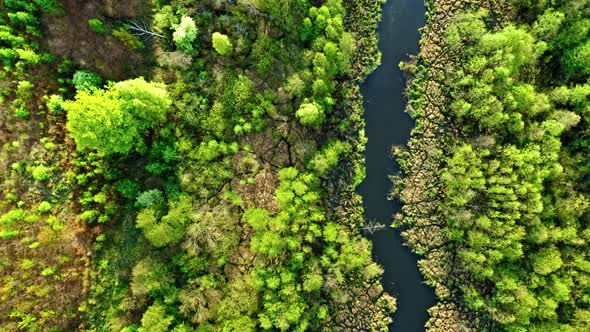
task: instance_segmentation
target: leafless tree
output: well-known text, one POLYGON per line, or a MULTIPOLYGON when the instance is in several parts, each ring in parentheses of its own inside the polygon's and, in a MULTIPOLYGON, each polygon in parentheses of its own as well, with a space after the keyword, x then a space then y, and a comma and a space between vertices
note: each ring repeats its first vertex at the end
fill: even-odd
POLYGON ((386 225, 378 222, 374 220, 367 222, 361 229, 364 233, 369 234, 373 234, 380 231, 384 230, 386 227, 386 225))
POLYGON ((132 34, 138 37, 145 38, 149 40, 155 38, 165 38, 164 36, 155 32, 151 30, 149 24, 142 20, 134 19, 136 20, 131 20, 126 23, 126 27, 129 29, 132 34))

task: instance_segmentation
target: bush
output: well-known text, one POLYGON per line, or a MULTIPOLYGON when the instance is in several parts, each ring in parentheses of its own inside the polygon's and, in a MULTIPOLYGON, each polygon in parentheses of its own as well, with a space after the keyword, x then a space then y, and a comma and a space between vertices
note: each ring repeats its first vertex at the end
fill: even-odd
POLYGON ((16 230, 4 229, 0 231, 0 238, 5 239, 11 239, 20 235, 20 232, 16 230))
POLYGON ((104 24, 100 19, 94 18, 95 19, 90 19, 88 22, 90 28, 95 32, 101 34, 105 32, 106 30, 104 24))
POLYGON ((314 128, 319 127, 323 123, 324 119, 324 115, 322 110, 317 104, 313 103, 303 103, 297 111, 296 116, 300 121, 301 124, 314 128))
POLYGON ((95 72, 83 70, 79 70, 74 74, 73 79, 73 83, 77 91, 78 90, 83 90, 93 88, 99 88, 103 82, 103 78, 95 72))
POLYGON ((112 32, 113 37, 117 38, 121 43, 125 45, 128 49, 133 50, 143 49, 145 46, 139 39, 124 28, 117 28, 119 29, 114 29, 112 32))
POLYGON ((63 108, 64 98, 59 95, 52 95, 48 98, 47 105, 46 103, 47 108, 51 113, 58 114, 64 112, 63 108))
POLYGON ((43 181, 47 180, 50 176, 50 169, 42 165, 40 165, 33 168, 32 173, 33 178, 37 181, 43 181))
POLYGON ((43 213, 49 212, 52 208, 52 206, 49 202, 45 201, 42 201, 37 208, 37 211, 43 213))
POLYGON ((163 204, 165 200, 161 191, 157 189, 151 189, 153 190, 144 191, 137 197, 136 206, 140 208, 148 208, 156 206, 163 204))
POLYGON ((231 42, 227 36, 218 32, 214 32, 212 36, 212 43, 215 50, 221 55, 225 56, 230 55, 233 51, 233 46, 231 42))
POLYGON ((173 34, 173 39, 177 46, 177 47, 189 52, 193 51, 193 41, 197 38, 198 30, 192 18, 188 17, 183 17, 180 24, 175 26, 175 31, 173 34))

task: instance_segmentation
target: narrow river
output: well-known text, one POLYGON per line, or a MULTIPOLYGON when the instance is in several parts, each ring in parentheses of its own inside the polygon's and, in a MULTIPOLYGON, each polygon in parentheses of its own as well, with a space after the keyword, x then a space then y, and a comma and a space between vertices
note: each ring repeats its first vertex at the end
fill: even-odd
POLYGON ((432 289, 425 285, 417 267, 417 256, 410 252, 409 248, 404 247, 400 232, 389 227, 392 221, 392 215, 400 209, 399 203, 390 201, 386 198, 392 185, 387 176, 397 171, 397 166, 390 156, 391 146, 406 143, 414 123, 404 111, 406 101, 403 96, 405 85, 404 77, 398 67, 399 62, 408 59, 408 55, 417 53, 420 35, 418 29, 425 25, 425 8, 422 0, 390 0, 383 6, 383 16, 379 28, 380 40, 379 45, 383 54, 382 65, 360 86, 365 102, 366 133, 368 137, 366 152, 367 177, 358 189, 364 200, 365 215, 368 220, 374 220, 387 225, 387 229, 370 236, 374 244, 374 252, 377 262, 384 266, 383 284, 386 291, 397 297, 398 305, 390 331, 401 332, 415 332, 424 331, 424 324, 428 318, 427 309, 435 303, 434 293, 432 289))

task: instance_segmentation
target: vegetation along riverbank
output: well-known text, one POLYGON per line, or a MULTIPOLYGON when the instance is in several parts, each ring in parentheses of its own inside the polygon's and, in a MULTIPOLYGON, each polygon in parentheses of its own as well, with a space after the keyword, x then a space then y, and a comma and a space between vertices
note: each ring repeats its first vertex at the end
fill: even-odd
POLYGON ((417 122, 408 146, 393 149, 403 170, 395 179, 393 194, 405 204, 394 224, 402 229, 410 247, 423 256, 419 266, 430 284, 435 287, 439 302, 430 310, 431 318, 427 325, 428 331, 587 331, 590 327, 590 234, 589 223, 588 86, 589 4, 585 1, 429 1, 429 21, 423 32, 420 52, 412 62, 401 64, 411 78, 407 92, 410 102, 407 110, 417 122))
MULTIPOLYGON (((377 29, 384 0, 0 0, 0 331, 122 331, 126 332, 249 331, 389 331, 398 302, 382 285, 383 268, 373 260, 372 242, 367 240, 362 198, 354 191, 366 176, 363 98, 358 85, 380 64, 377 29)), ((404 205, 394 220, 410 248, 420 256, 419 269, 438 297, 425 327, 427 331, 590 332, 590 2, 583 0, 429 0, 419 53, 400 66, 408 76, 408 112, 416 122, 408 145, 392 148, 401 170, 393 176, 392 196, 404 205)))

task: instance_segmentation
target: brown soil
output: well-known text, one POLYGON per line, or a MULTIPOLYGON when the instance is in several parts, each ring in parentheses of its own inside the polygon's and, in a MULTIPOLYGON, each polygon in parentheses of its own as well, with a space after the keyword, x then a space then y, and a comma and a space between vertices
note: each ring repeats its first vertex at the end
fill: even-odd
POLYGON ((103 34, 99 34, 91 30, 88 24, 89 19, 98 18, 105 22, 114 22, 121 18, 140 17, 150 11, 150 5, 144 0, 128 0, 124 1, 104 0, 63 0, 64 15, 44 18, 44 26, 46 37, 42 44, 52 54, 59 56, 65 56, 71 59, 82 68, 96 71, 107 79, 120 80, 132 77, 146 76, 149 66, 147 52, 131 51, 111 35, 109 29, 103 34))

